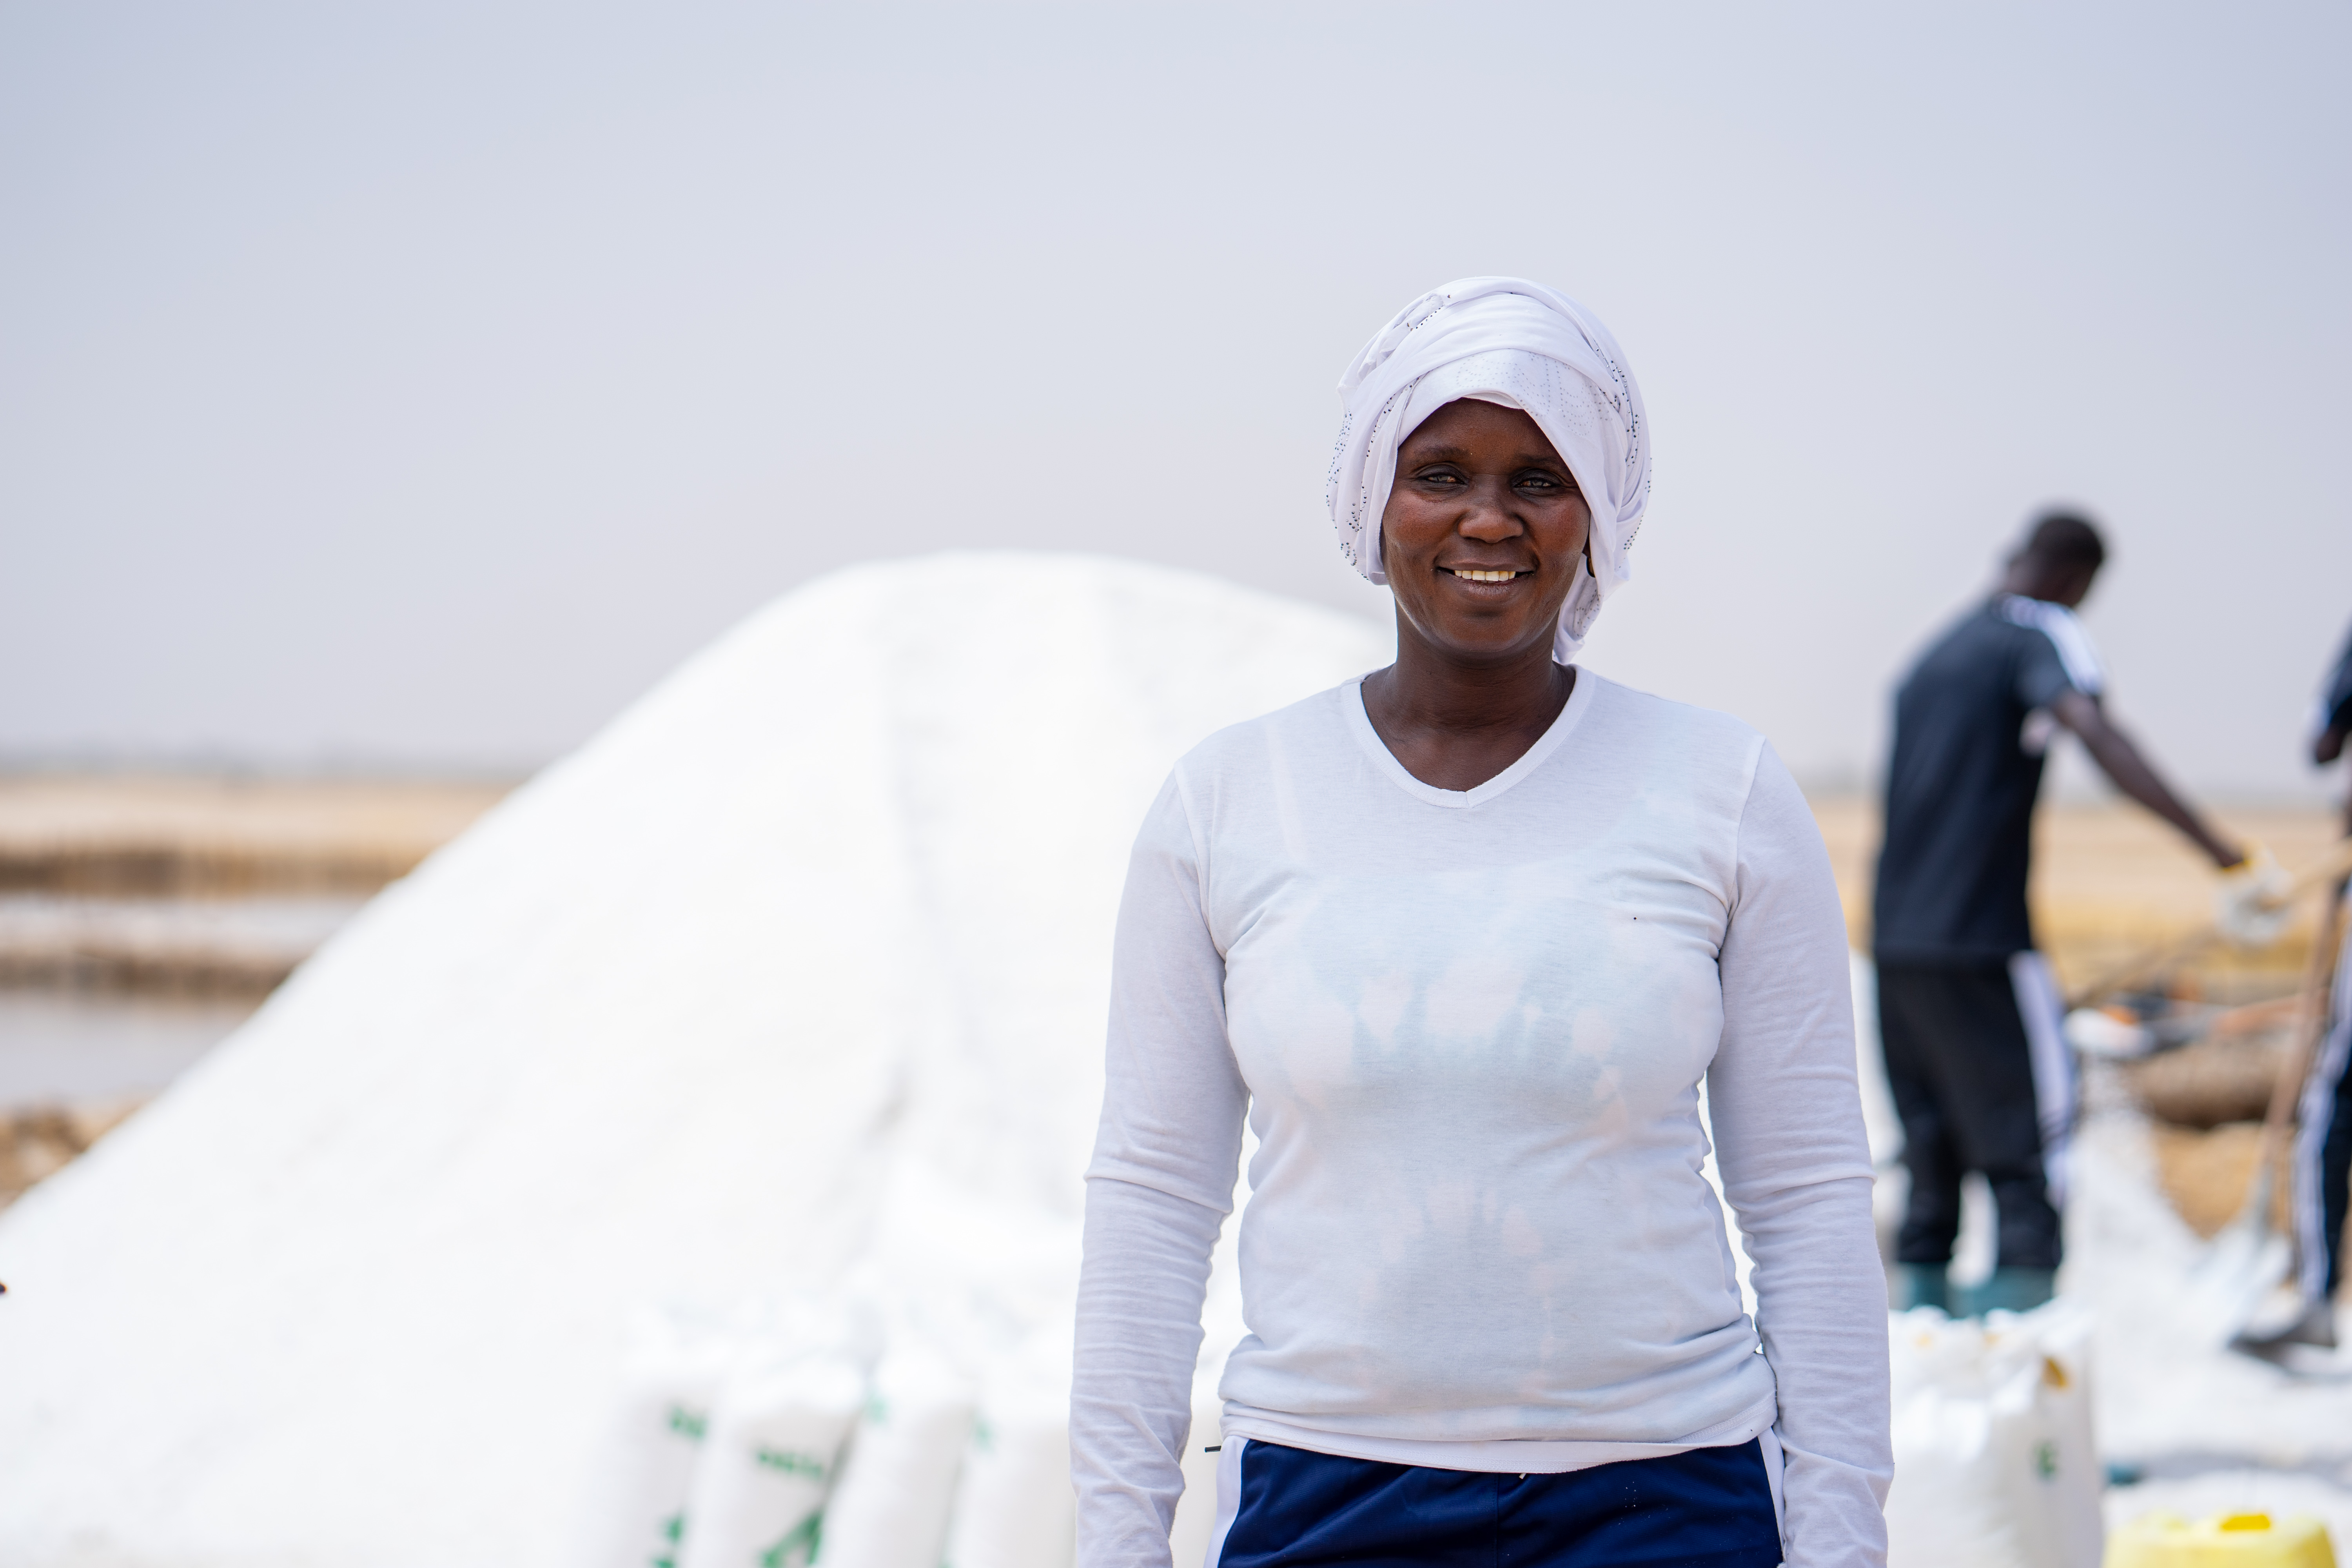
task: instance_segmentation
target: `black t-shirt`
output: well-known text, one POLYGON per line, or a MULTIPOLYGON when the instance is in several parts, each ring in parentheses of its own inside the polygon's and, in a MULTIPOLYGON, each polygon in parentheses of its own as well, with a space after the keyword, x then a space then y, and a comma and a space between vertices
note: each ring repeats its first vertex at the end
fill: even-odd
POLYGON ((2098 680, 2084 641, 2073 674, 2052 633, 2026 621, 2063 614, 2054 607, 2011 600, 2017 619, 1996 599, 1964 616, 1920 658, 1898 688, 1874 907, 1874 950, 1883 961, 1958 964, 2000 960, 2033 946, 2026 900, 2032 813, 2043 768, 2044 755, 2024 735, 2027 718, 2070 688, 2095 691, 2098 680))

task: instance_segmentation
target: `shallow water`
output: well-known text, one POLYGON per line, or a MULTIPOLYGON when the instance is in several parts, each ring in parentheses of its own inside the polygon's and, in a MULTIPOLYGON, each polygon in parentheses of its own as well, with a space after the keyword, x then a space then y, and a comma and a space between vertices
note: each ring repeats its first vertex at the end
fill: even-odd
POLYGON ((152 900, 79 897, 31 892, 0 894, 0 973, 12 975, 11 984, 37 988, 45 973, 137 973, 198 991, 205 982, 284 973, 311 952, 356 912, 363 900, 351 896, 152 900))
POLYGON ((114 899, 34 893, 0 893, 0 1108, 144 1099, 160 1091, 252 1015, 265 992, 355 913, 362 900, 350 896, 230 899, 114 899))
POLYGON ((246 1020, 259 1004, 257 998, 173 998, 68 990, 0 990, 0 1110, 37 1103, 100 1101, 148 1097, 160 1091, 246 1020))

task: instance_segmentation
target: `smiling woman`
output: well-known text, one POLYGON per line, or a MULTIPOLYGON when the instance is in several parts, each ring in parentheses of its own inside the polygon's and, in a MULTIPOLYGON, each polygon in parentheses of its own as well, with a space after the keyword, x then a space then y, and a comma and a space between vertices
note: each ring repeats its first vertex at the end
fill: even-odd
POLYGON ((1103 1114, 1090 1173, 1071 1427, 1083 1568, 1164 1568, 1187 1427, 1208 1259, 1232 1198, 1244 1120, 1259 1139, 1239 1241, 1246 1336, 1223 1367, 1217 1528, 1206 1568, 1504 1562, 1536 1568, 1678 1562, 1726 1568, 1882 1564, 1888 1458, 1885 1289, 1875 1255, 1841 909, 1819 832, 1786 769, 1760 736, 1732 719, 1631 691, 1575 667, 1584 635, 1625 571, 1648 495, 1648 436, 1639 392, 1612 338, 1573 300, 1525 280, 1477 278, 1424 295, 1379 332, 1349 370, 1328 500, 1344 553, 1396 600, 1395 664, 1211 739, 1179 762, 1137 840, 1118 924, 1103 1114), (1725 1187, 1754 1261, 1757 1319, 1744 1311, 1720 1206, 1701 1172, 1710 1146, 1702 1087, 1725 1187))

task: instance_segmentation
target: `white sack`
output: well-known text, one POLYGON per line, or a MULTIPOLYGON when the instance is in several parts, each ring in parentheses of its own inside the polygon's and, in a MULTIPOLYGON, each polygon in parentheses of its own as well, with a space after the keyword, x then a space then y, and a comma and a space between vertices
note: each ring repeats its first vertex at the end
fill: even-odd
POLYGON ((1074 1562, 1076 1497, 1070 1472, 1068 1384, 1017 1375, 998 1380, 982 1402, 957 1493, 944 1568, 1067 1568, 1074 1562))
POLYGON ((865 1403, 864 1379, 853 1364, 831 1356, 816 1356, 730 1379, 719 1396, 702 1447, 687 1517, 690 1523, 679 1568, 807 1568, 816 1552, 825 1503, 843 1448, 865 1403))
POLYGON ((971 1385, 943 1360, 916 1346, 888 1352, 877 1371, 872 1396, 862 1414, 826 1515, 818 1561, 826 1568, 940 1568, 950 1508, 973 1426, 977 1404, 971 1385))
POLYGON ((2100 1502, 2103 1476, 2094 1439, 2088 1384, 2091 1320, 2082 1309, 2063 1299, 2027 1314, 1992 1313, 1986 1321, 1948 1319, 1931 1308, 1893 1315, 1890 1326, 1895 1479, 1886 1508, 1891 1562, 1904 1568, 2099 1568, 2104 1545, 2100 1502))
POLYGON ((676 1562, 686 1529, 690 1494, 715 1404, 736 1348, 731 1342, 662 1317, 648 1315, 635 1325, 604 1435, 590 1463, 570 1561, 580 1568, 644 1568, 649 1563, 676 1562))

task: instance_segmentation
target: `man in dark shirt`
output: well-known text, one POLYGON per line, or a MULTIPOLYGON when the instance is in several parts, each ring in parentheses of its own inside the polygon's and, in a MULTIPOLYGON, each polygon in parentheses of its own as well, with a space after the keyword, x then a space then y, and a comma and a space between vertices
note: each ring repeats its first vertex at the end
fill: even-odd
POLYGON ((2105 554, 2096 529, 2079 516, 2053 512, 2036 521, 1992 598, 1968 614, 1921 656, 1899 686, 1874 913, 1880 1030, 1890 1089, 1904 1125, 1911 1192, 1896 1247, 1898 1304, 1952 1306, 1946 1274, 1959 1223, 1960 1183, 1969 1170, 1985 1175, 1999 1212, 1997 1269, 1966 1307, 2025 1309, 2049 1298, 2059 1255, 2063 1143, 2074 1115, 2074 1068, 2061 1036, 2058 994, 2034 947, 2026 901, 2032 821, 2048 742, 2057 726, 2073 731, 2120 790, 2168 820, 2225 869, 2245 859, 2179 799, 2100 706, 2105 675, 2073 609, 2087 594, 2105 554))

